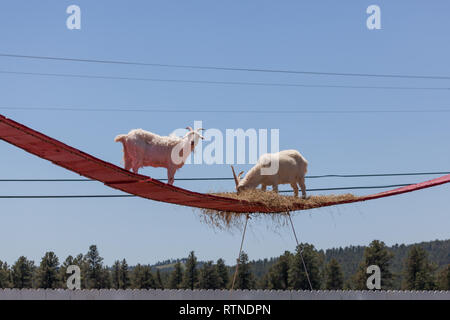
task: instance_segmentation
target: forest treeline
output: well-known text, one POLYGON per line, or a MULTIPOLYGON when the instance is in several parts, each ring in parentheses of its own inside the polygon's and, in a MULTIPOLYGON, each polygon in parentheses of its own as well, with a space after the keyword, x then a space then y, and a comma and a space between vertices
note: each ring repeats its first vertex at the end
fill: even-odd
POLYGON ((367 246, 355 246, 325 250, 316 250, 312 244, 305 243, 298 246, 294 252, 286 251, 277 258, 249 261, 248 256, 244 251, 240 256, 238 272, 234 278, 235 266, 227 266, 222 258, 215 261, 199 261, 192 250, 185 259, 169 260, 153 265, 138 264, 130 267, 125 259, 115 261, 112 266, 105 266, 96 245, 92 245, 86 254, 67 257, 61 264, 54 252, 46 252, 38 265, 22 255, 12 266, 0 260, 0 288, 67 288, 67 280, 70 275, 66 272, 69 265, 78 265, 81 271, 81 288, 94 289, 108 288, 127 289, 229 289, 234 281, 234 289, 259 289, 292 290, 310 289, 309 281, 314 289, 349 289, 367 290, 367 266, 378 265, 381 271, 381 289, 428 290, 450 290, 450 240, 426 242, 412 245, 396 245, 388 248, 382 241, 374 240, 367 246), (304 266, 308 272, 307 277, 304 266))

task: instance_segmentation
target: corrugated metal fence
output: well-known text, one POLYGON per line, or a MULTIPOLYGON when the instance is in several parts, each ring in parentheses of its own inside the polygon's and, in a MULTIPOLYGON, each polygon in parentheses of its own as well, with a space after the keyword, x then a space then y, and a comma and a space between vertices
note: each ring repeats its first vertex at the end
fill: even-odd
POLYGON ((111 289, 93 290, 71 290, 57 289, 53 290, 45 289, 0 289, 0 300, 450 300, 450 291, 355 291, 351 290, 345 291, 320 290, 316 291, 286 291, 264 290, 236 290, 232 291, 224 290, 118 290, 111 289))

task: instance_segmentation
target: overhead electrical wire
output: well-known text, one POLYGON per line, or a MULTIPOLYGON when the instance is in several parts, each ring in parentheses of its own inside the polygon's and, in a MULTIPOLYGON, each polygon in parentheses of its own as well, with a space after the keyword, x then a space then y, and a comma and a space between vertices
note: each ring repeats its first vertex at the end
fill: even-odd
MULTIPOLYGON (((450 172, 426 172, 404 173, 393 173, 371 174, 341 174, 319 175, 314 175, 305 177, 310 179, 321 178, 349 178, 372 177, 410 176, 427 175, 435 175, 450 174, 450 172)), ((41 199, 86 198, 121 198, 136 197, 135 195, 131 195, 126 195, 0 195, 0 199, 41 199)), ((351 190, 372 189, 378 189, 398 187, 405 187, 414 183, 410 183, 408 184, 399 184, 367 186, 351 186, 343 187, 321 188, 317 188, 307 189, 308 192, 325 191, 351 190)), ((0 179, 0 182, 91 182, 96 180, 86 179, 0 179)), ((213 181, 222 180, 226 181, 230 180, 234 180, 234 178, 222 177, 216 178, 178 178, 177 181, 213 181)), ((293 192, 293 190, 281 190, 280 193, 286 193, 293 192)), ((165 181, 168 179, 157 179, 161 181, 165 181)))
POLYGON ((40 60, 47 60, 73 62, 107 64, 144 66, 188 69, 215 70, 226 71, 253 72, 273 73, 296 74, 324 76, 366 77, 387 78, 421 79, 438 80, 450 80, 450 76, 428 75, 383 74, 365 73, 328 72, 316 71, 278 69, 260 68, 211 66, 193 65, 169 64, 155 63, 113 60, 99 59, 88 59, 69 57, 40 56, 36 55, 25 55, 4 53, 0 53, 0 57, 40 60))
MULTIPOLYGON (((437 172, 423 172, 401 173, 390 173, 368 174, 337 174, 315 175, 311 175, 304 177, 308 179, 333 178, 352 178, 375 177, 383 177, 406 176, 435 175, 441 175, 450 174, 450 171, 441 171, 437 172)), ((26 178, 22 179, 0 179, 0 182, 93 182, 97 180, 83 178, 73 179, 41 179, 26 178)), ((201 177, 197 178, 177 178, 176 181, 230 181, 235 179, 232 177, 201 177)), ((155 180, 163 181, 167 181, 169 179, 163 178, 159 179, 155 178, 155 180)))
MULTIPOLYGON (((134 195, 128 194, 123 195, 0 195, 0 199, 40 199, 63 198, 114 198, 135 197, 139 197, 134 195)), ((412 184, 396 184, 394 185, 368 186, 348 187, 327 188, 323 188, 307 189, 306 191, 310 192, 319 191, 329 191, 344 190, 367 189, 378 189, 396 187, 401 187, 410 185, 412 184)), ((280 193, 284 193, 293 192, 292 190, 281 190, 280 193)))
POLYGON ((362 114, 385 113, 450 113, 450 108, 432 109, 382 109, 378 110, 374 109, 366 110, 287 110, 278 110, 279 107, 270 109, 278 109, 274 110, 226 109, 219 109, 211 108, 207 110, 195 109, 191 109, 187 107, 180 109, 174 109, 159 107, 159 109, 138 108, 132 106, 128 108, 124 107, 118 108, 88 108, 66 107, 8 107, 0 106, 0 110, 25 111, 59 111, 82 112, 134 112, 157 113, 218 113, 241 114, 247 113, 254 114, 337 114, 362 114))
POLYGON ((117 198, 138 197, 133 195, 126 194, 124 195, 8 195, 4 195, 0 196, 0 199, 59 199, 80 198, 117 198))
POLYGON ((177 83, 224 85, 264 86, 283 87, 321 88, 340 89, 367 89, 390 90, 426 90, 449 91, 450 87, 422 87, 400 86, 367 86, 345 85, 330 85, 290 83, 258 82, 230 81, 193 80, 179 79, 142 78, 138 77, 107 76, 103 75, 95 75, 60 73, 29 72, 21 71, 12 71, 0 70, 0 74, 4 74, 28 76, 60 77, 67 78, 99 79, 104 80, 124 80, 135 81, 154 82, 177 83))

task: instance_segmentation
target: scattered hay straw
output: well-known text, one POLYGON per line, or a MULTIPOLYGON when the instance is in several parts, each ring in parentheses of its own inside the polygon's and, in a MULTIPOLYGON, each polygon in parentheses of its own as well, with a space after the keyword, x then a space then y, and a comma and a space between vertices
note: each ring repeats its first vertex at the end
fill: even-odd
MULTIPOLYGON (((260 204, 273 211, 269 213, 264 212, 251 214, 250 218, 259 217, 270 217, 277 225, 284 225, 286 221, 287 212, 303 209, 308 209, 315 208, 328 203, 356 200, 358 197, 352 194, 328 195, 321 195, 311 196, 304 199, 300 197, 286 196, 280 194, 272 191, 263 191, 259 189, 247 190, 238 194, 234 192, 212 193, 214 195, 236 199, 260 204)), ((224 211, 209 209, 200 209, 203 215, 202 217, 204 222, 220 229, 232 229, 241 225, 245 221, 246 213, 224 211)))

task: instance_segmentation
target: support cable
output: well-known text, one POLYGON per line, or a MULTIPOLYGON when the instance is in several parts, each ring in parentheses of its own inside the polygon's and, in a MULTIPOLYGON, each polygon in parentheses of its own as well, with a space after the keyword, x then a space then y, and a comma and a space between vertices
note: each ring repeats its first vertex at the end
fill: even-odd
POLYGON ((307 278, 310 288, 311 292, 313 289, 307 269, 303 256, 302 252, 303 250, 300 246, 296 233, 294 227, 291 217, 290 213, 291 212, 287 211, 287 214, 289 218, 292 228, 299 252, 307 278))
POLYGON ((232 290, 234 290, 235 281, 238 273, 240 259, 242 251, 247 225, 249 219, 249 215, 247 212, 242 238, 240 248, 235 271, 233 278, 231 289, 232 290))

